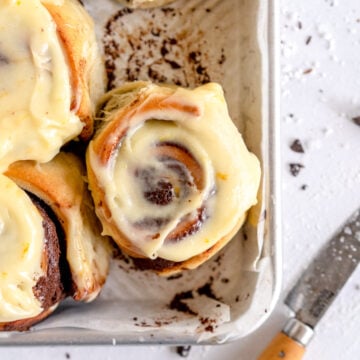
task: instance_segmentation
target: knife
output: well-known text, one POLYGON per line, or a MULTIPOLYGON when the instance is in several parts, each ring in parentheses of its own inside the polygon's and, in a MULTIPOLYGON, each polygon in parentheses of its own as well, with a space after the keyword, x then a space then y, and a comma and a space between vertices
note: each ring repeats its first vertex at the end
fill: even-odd
POLYGON ((290 291, 285 300, 285 304, 293 311, 294 317, 289 319, 281 331, 272 341, 257 360, 275 360, 279 359, 298 360, 302 358, 305 352, 305 349, 314 334, 314 328, 332 303, 350 276, 356 268, 360 260, 360 209, 358 209, 347 221, 336 235, 330 239, 328 243, 322 248, 316 257, 302 275, 296 284, 290 291))

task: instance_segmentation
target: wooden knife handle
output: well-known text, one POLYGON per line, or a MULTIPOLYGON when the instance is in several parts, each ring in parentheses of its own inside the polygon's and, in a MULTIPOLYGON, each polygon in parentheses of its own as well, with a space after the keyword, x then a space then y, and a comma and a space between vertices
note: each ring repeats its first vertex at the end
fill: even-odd
POLYGON ((260 356, 257 360, 277 360, 281 359, 292 360, 298 360, 302 359, 305 352, 305 347, 300 344, 294 340, 284 333, 280 332, 270 343, 265 350, 260 356))

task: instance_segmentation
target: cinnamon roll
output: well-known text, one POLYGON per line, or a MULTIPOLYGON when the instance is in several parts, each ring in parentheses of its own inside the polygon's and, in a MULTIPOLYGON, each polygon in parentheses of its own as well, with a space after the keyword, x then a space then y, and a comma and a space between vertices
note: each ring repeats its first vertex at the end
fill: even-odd
POLYGON ((229 116, 222 89, 218 84, 210 83, 192 90, 173 86, 160 86, 145 81, 127 84, 106 94, 102 100, 99 113, 102 118, 94 137, 87 149, 87 165, 90 188, 94 199, 96 212, 103 226, 103 233, 111 236, 123 251, 131 256, 140 267, 153 269, 159 273, 169 275, 184 269, 195 268, 213 255, 228 242, 243 224, 247 211, 256 201, 260 177, 260 168, 258 159, 248 151, 240 134, 229 116))
POLYGON ((117 0, 125 6, 127 7, 134 8, 149 8, 166 5, 167 4, 172 2, 175 0, 117 0))
POLYGON ((0 175, 0 295, 0 330, 24 330, 48 316, 65 296, 61 275, 59 240, 57 235, 56 226, 45 210, 41 203, 27 194, 11 180, 3 175, 0 175))
POLYGON ((56 155, 63 144, 76 137, 87 139, 91 136, 93 129, 93 104, 104 91, 104 71, 95 37, 92 20, 78 0, 7 0, 1 2, 0 9, 0 160, 0 170, 4 171, 13 161, 30 159, 44 162, 48 161, 56 155))
MULTIPOLYGON (((52 161, 40 165, 34 161, 19 161, 11 165, 5 174, 24 190, 47 205, 56 217, 60 228, 60 237, 64 244, 64 255, 68 268, 64 281, 68 284, 68 294, 78 301, 91 301, 97 296, 105 282, 109 268, 110 250, 108 239, 101 235, 101 226, 94 212, 93 203, 85 182, 85 169, 79 158, 72 154, 60 152, 52 161)), ((24 215, 20 213, 18 217, 20 218, 24 215)))

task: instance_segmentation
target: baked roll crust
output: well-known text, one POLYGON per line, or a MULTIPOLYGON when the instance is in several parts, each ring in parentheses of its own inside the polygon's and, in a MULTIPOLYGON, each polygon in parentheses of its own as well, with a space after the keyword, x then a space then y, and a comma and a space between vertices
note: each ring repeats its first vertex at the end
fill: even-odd
POLYGON ((22 1, 10 0, 0 3, 0 21, 3 29, 0 34, 0 170, 4 171, 9 164, 18 160, 35 160, 41 162, 49 161, 56 155, 63 144, 79 136, 85 140, 91 136, 93 127, 94 102, 104 90, 104 70, 96 41, 92 19, 77 0, 30 0, 22 1))
POLYGON ((84 124, 81 132, 80 137, 86 140, 90 138, 93 132, 93 125, 94 105, 103 93, 105 86, 105 73, 104 66, 99 51, 95 36, 93 21, 78 0, 66 0, 60 1, 42 0, 42 2, 51 15, 56 25, 58 34, 62 45, 65 50, 66 56, 70 70, 70 76, 72 89, 71 108, 84 124))
POLYGON ((0 237, 0 292, 1 296, 0 309, 0 331, 16 330, 20 331, 28 329, 32 325, 40 321, 52 313, 59 303, 66 296, 62 281, 61 272, 59 238, 56 230, 56 226, 38 199, 32 198, 7 177, 0 175, 0 183, 2 190, 0 194, 0 222, 1 226, 0 237))
POLYGON ((184 269, 194 269, 212 256, 230 240, 243 223, 248 209, 255 204, 260 178, 260 167, 257 158, 247 150, 242 138, 228 115, 227 108, 221 87, 217 84, 211 83, 192 90, 171 86, 159 86, 145 81, 127 84, 106 94, 101 102, 99 127, 87 150, 87 165, 90 188, 94 199, 96 212, 103 226, 103 232, 111 236, 123 251, 133 257, 150 261, 135 260, 141 267, 152 268, 159 273, 169 275, 184 269))
POLYGON ((12 179, 22 188, 39 198, 50 207, 56 216, 63 230, 66 250, 66 259, 69 265, 72 285, 71 294, 76 301, 91 301, 98 295, 106 279, 109 270, 110 248, 107 238, 101 235, 101 227, 95 215, 92 200, 84 180, 86 175, 84 166, 78 157, 70 153, 60 152, 51 162, 40 164, 33 161, 20 161, 11 165, 5 174, 12 179))

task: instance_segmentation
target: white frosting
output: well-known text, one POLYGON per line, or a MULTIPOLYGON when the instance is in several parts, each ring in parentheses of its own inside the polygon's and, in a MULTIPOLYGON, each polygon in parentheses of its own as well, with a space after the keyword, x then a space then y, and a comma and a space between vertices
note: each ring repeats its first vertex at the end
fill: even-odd
POLYGON ((58 37, 56 25, 47 10, 42 4, 40 0, 5 0, 1 2, 0 21, 0 170, 4 170, 11 163, 20 159, 34 159, 42 162, 50 160, 64 143, 80 133, 83 125, 77 116, 70 110, 72 94, 69 71, 66 58, 58 37))
POLYGON ((44 230, 42 224, 42 218, 38 210, 23 190, 20 189, 13 181, 0 174, 0 287, 0 322, 7 322, 30 317, 36 316, 43 310, 40 303, 35 297, 33 292, 33 288, 39 278, 43 273, 41 266, 41 261, 44 242, 44 230))
MULTIPOLYGON (((160 103, 158 108, 142 112, 141 107, 146 105, 146 101, 139 108, 131 120, 131 124, 141 124, 129 129, 117 153, 108 164, 102 166, 90 144, 90 163, 101 186, 104 190, 106 202, 112 214, 112 219, 124 235, 146 256, 152 258, 158 257, 174 261, 184 261, 208 249, 236 228, 248 209, 255 204, 260 178, 260 166, 255 156, 248 151, 241 136, 229 116, 221 87, 217 84, 211 83, 192 90, 179 88, 171 90, 153 85, 148 85, 140 93, 150 101, 155 92, 163 92, 167 94, 166 101, 183 105, 197 107, 199 114, 195 115, 175 109, 164 111, 160 103), (200 166, 203 176, 203 183, 199 190, 196 186, 186 187, 186 191, 177 188, 176 172, 168 168, 169 162, 159 161, 158 150, 158 143, 181 144, 200 166), (156 179, 160 179, 171 183, 176 195, 168 205, 157 205, 145 199, 144 193, 152 190, 136 173, 137 169, 150 169, 156 179), (205 218, 199 230, 178 241, 165 241, 173 230, 185 216, 197 219, 200 207, 205 207, 205 218), (144 219, 168 219, 155 229, 135 226, 144 219)), ((104 233, 114 236, 111 229, 104 223, 104 233)), ((194 178, 189 170, 186 176, 190 183, 194 183, 194 178)))

